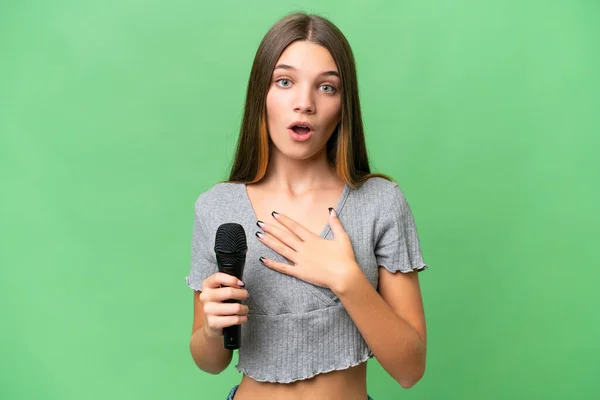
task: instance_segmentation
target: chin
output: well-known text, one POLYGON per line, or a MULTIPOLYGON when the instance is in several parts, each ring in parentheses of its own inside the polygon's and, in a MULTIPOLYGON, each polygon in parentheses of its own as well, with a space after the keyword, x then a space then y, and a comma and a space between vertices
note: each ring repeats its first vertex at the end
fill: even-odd
POLYGON ((316 152, 312 151, 300 150, 290 150, 286 151, 282 151, 281 153, 285 156, 291 159, 298 160, 307 160, 312 158, 315 156, 316 152))
POLYGON ((273 145, 279 153, 285 157, 295 160, 307 160, 312 158, 317 155, 318 151, 314 149, 306 147, 302 148, 299 146, 290 146, 278 147, 273 144, 273 145))
POLYGON ((278 152, 285 157, 295 160, 308 160, 319 155, 320 151, 324 151, 326 144, 324 141, 321 145, 319 142, 319 137, 313 136, 308 142, 302 143, 296 142, 289 138, 287 133, 283 136, 277 136, 275 141, 273 140, 273 136, 269 135, 272 149, 278 152))

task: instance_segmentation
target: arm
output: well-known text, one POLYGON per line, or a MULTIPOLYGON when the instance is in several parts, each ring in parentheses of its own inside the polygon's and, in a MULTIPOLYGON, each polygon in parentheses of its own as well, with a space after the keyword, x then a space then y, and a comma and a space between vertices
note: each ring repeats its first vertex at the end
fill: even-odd
POLYGON ((190 341, 190 351, 195 364, 204 371, 213 374, 218 374, 225 370, 230 363, 232 358, 233 351, 224 348, 223 335, 216 337, 212 337, 206 333, 202 327, 204 319, 203 305, 200 299, 200 291, 194 291, 194 316, 192 333, 190 341))
POLYGON ((424 374, 426 354, 426 332, 424 312, 417 273, 392 273, 383 268, 379 268, 379 293, 373 287, 356 264, 348 277, 338 288, 332 289, 343 304, 375 356, 385 370, 404 388, 410 388, 419 381, 424 374))

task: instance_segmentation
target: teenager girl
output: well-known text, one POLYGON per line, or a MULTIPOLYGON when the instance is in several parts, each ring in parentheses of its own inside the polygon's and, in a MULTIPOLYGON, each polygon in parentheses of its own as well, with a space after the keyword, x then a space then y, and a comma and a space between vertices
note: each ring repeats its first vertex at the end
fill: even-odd
POLYGON ((232 351, 224 349, 222 328, 238 324, 243 327, 237 370, 242 373, 241 383, 232 388, 228 398, 238 400, 274 399, 307 400, 322 399, 369 400, 366 382, 367 360, 373 356, 404 389, 413 386, 424 375, 426 354, 426 325, 417 271, 425 270, 413 214, 399 185, 386 175, 371 173, 365 145, 354 58, 346 38, 329 20, 315 15, 295 13, 282 18, 267 32, 257 51, 251 71, 237 151, 229 179, 200 194, 195 204, 191 269, 186 281, 194 291, 194 317, 190 349, 198 368, 217 375, 231 363, 232 351), (225 222, 241 223, 247 233, 248 251, 242 281, 218 271, 213 247, 216 229, 225 222), (223 303, 228 299, 238 299, 242 303, 223 303))

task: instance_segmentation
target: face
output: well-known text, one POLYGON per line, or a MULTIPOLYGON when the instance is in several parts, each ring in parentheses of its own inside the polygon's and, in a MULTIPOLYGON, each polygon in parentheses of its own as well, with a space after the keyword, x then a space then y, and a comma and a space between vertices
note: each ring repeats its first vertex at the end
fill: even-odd
POLYGON ((325 146, 340 120, 341 110, 342 89, 337 66, 328 50, 320 45, 306 41, 298 41, 289 45, 281 55, 274 69, 266 101, 268 131, 274 146, 273 151, 277 151, 288 157, 299 160, 312 158, 316 155, 324 155, 325 146), (304 124, 311 128, 292 127, 297 124, 304 124))

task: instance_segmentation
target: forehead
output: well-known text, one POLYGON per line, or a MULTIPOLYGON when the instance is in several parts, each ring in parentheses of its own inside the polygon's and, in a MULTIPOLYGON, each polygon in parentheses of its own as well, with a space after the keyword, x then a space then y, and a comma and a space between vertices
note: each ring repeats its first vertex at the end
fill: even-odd
POLYGON ((337 71, 337 67, 335 62, 329 51, 323 46, 307 41, 297 41, 290 44, 282 53, 276 64, 286 64, 294 67, 300 72, 304 72, 310 74, 318 74, 326 70, 332 70, 337 71))

